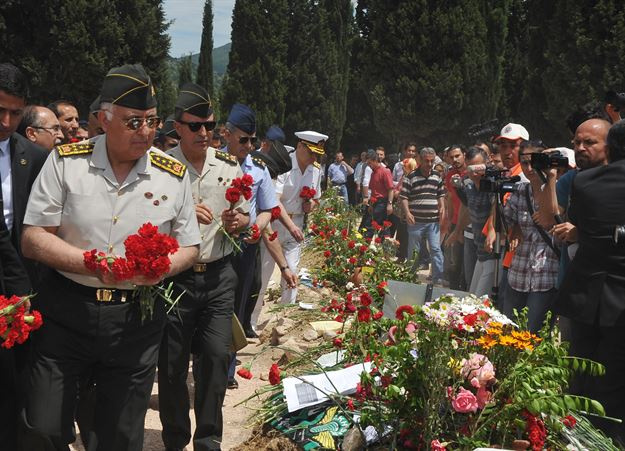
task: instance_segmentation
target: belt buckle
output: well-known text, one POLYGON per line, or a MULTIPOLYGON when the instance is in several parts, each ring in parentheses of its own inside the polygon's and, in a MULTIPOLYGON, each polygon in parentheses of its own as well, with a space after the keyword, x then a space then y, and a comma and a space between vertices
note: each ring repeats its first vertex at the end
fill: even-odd
POLYGON ((113 295, 113 290, 109 289, 97 289, 96 292, 96 300, 99 302, 108 302, 112 301, 113 295))
POLYGON ((206 272, 206 267, 207 267, 206 263, 195 263, 193 266, 193 271, 197 273, 201 273, 206 272))

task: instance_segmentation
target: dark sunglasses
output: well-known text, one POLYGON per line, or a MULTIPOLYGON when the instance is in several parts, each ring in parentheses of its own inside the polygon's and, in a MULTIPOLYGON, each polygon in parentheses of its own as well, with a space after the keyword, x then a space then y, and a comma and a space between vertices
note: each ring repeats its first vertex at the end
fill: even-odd
POLYGON ((179 120, 177 121, 182 124, 187 125, 190 131, 193 132, 198 132, 202 126, 203 127, 204 127, 207 132, 209 132, 215 129, 216 125, 216 121, 194 122, 187 122, 179 120))
POLYGON ((254 136, 248 136, 244 137, 240 137, 239 140, 239 144, 241 144, 243 145, 248 143, 249 141, 252 145, 256 145, 257 141, 258 141, 258 137, 254 136))
POLYGON ((133 118, 126 120, 122 120, 125 126, 130 130, 135 131, 141 128, 145 123, 149 129, 153 129, 157 128, 162 119, 156 116, 146 118, 133 118))

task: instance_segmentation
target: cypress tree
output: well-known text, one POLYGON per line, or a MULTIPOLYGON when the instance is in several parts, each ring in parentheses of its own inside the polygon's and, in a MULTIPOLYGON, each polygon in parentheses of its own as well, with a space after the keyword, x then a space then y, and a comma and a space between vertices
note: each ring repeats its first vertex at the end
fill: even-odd
POLYGON ((289 0, 289 44, 287 62, 289 67, 288 94, 286 109, 285 131, 289 137, 297 130, 311 129, 328 134, 330 138, 326 146, 330 153, 339 148, 344 125, 349 77, 349 58, 353 32, 353 13, 350 1, 336 1, 289 0))
POLYGON ((498 94, 501 89, 501 54, 504 42, 508 2, 498 2, 500 11, 492 11, 494 2, 483 0, 440 2, 433 0, 403 2, 398 5, 381 0, 368 0, 359 22, 366 24, 361 31, 366 41, 367 52, 362 81, 378 127, 386 131, 396 143, 416 138, 442 144, 461 137, 468 126, 489 118, 497 108, 499 101, 498 94), (496 21, 502 22, 490 33, 488 27, 496 21))
POLYGON ((167 78, 166 61, 169 45, 169 38, 166 33, 168 25, 164 18, 161 0, 138 0, 131 2, 120 0, 58 0, 54 2, 21 2, 10 0, 0 3, 0 40, 2 44, 3 60, 12 62, 25 71, 30 80, 31 88, 31 102, 44 104, 60 98, 65 98, 76 103, 82 113, 86 113, 88 106, 99 93, 104 74, 112 67, 127 63, 141 62, 153 79, 158 91, 167 78), (46 36, 46 46, 41 45, 41 36, 46 36))
POLYGON ((204 6, 203 25, 200 52, 199 57, 199 64, 197 69, 196 82, 200 85, 207 89, 212 98, 213 96, 213 65, 212 61, 213 39, 213 23, 212 0, 206 0, 204 6))
POLYGON ((237 0, 233 12, 232 35, 232 44, 226 77, 223 82, 220 103, 222 110, 222 117, 226 117, 231 106, 237 102, 248 104, 256 113, 258 135, 262 135, 267 128, 274 123, 282 124, 284 120, 285 100, 287 93, 286 79, 287 73, 286 59, 287 53, 287 7, 286 0, 261 0, 253 2, 237 0))
POLYGON ((182 87, 185 83, 193 81, 192 66, 192 55, 190 54, 186 56, 181 57, 178 63, 178 88, 182 87))

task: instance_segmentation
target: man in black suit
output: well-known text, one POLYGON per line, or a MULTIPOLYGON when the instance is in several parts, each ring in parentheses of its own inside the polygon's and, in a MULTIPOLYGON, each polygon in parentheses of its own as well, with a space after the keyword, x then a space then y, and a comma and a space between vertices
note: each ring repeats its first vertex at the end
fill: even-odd
MULTIPOLYGON (((2 192, 4 201, 3 214, 5 223, 11 234, 11 241, 21 258, 21 240, 22 224, 31 187, 47 157, 47 152, 27 139, 15 132, 21 120, 22 114, 26 104, 26 81, 24 76, 14 65, 7 63, 0 63, 0 173, 2 184, 2 192)), ((34 287, 36 288, 40 269, 31 261, 24 261, 25 265, 34 287)))
MULTIPOLYGON (((609 164, 579 172, 573 183, 569 214, 579 247, 563 281, 556 308, 557 312, 571 320, 571 354, 597 361, 606 366, 606 374, 601 377, 582 376, 575 379, 571 388, 573 392, 596 399, 604 405, 607 415, 625 420, 625 195, 625 121, 620 121, 612 126, 607 137, 609 164)), ((620 444, 625 446, 625 423, 598 421, 597 425, 620 444)))
MULTIPOLYGON (((1 185, 0 196, 3 217, 0 223, 1 252, 0 277, 3 293, 10 295, 25 295, 30 293, 32 285, 36 283, 38 272, 34 262, 22 258, 20 242, 23 222, 26 206, 32 185, 48 154, 41 148, 15 132, 20 122, 26 103, 26 80, 22 73, 10 63, 0 63, 0 173, 1 185), (25 277, 24 266, 32 280, 25 277)), ((20 400, 19 375, 23 368, 27 357, 27 343, 8 350, 0 349, 0 398, 2 402, 0 410, 0 448, 5 449, 15 449, 16 422, 20 400)))

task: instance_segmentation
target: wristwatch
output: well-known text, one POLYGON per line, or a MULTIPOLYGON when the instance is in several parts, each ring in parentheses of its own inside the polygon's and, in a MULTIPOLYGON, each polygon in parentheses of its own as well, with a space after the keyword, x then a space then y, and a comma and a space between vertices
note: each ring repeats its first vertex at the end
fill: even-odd
POLYGON ((288 265, 284 265, 286 266, 281 266, 279 267, 280 269, 281 274, 283 272, 287 269, 288 269, 288 265))

